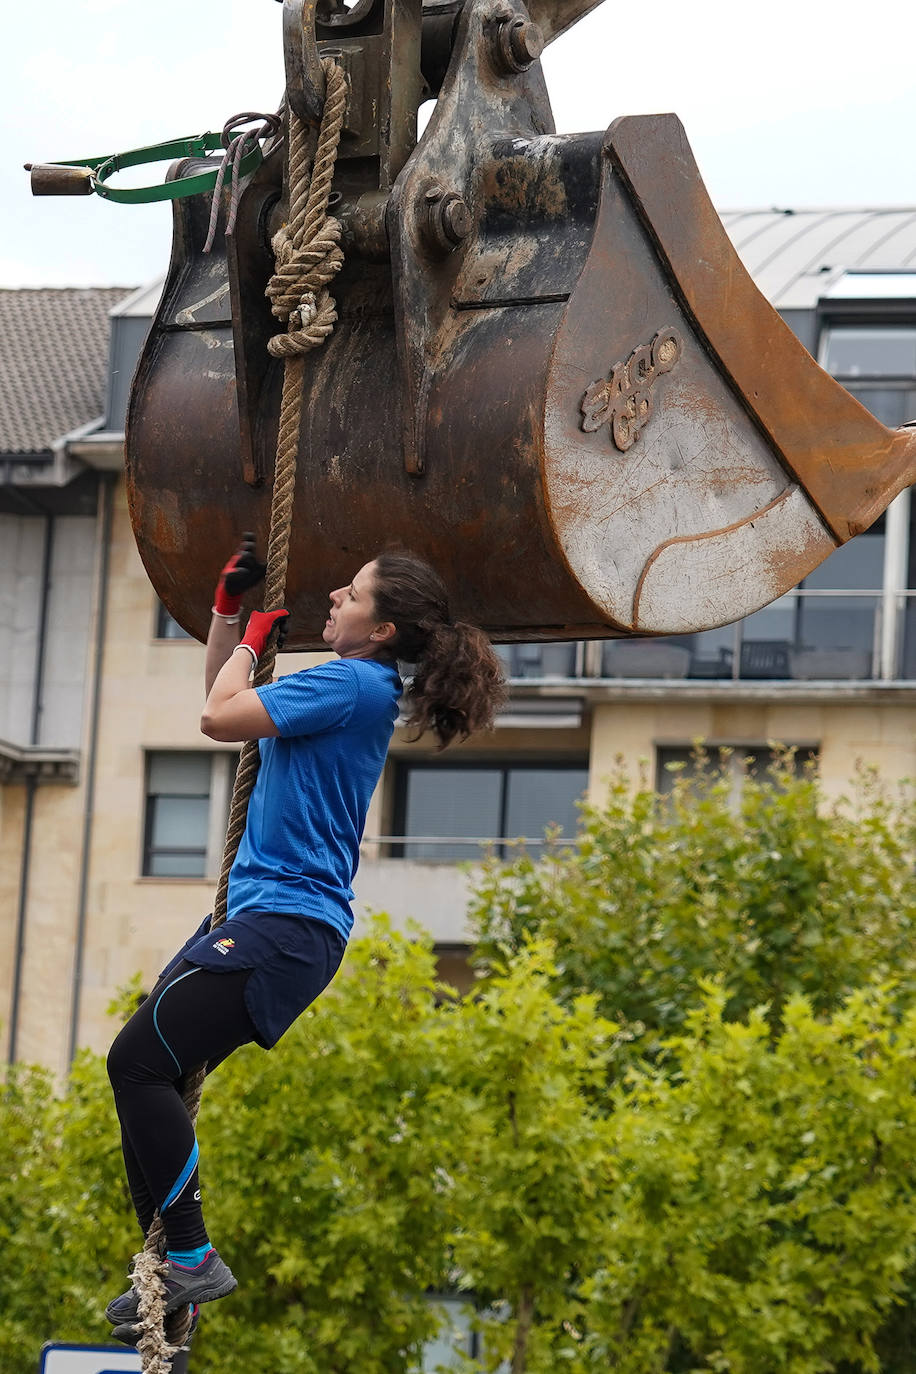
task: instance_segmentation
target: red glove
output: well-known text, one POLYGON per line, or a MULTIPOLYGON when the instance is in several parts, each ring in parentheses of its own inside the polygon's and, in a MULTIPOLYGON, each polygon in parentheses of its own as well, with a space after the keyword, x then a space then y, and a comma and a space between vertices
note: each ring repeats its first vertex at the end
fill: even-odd
POLYGON ((242 537, 241 547, 226 564, 222 570, 214 596, 213 611, 222 617, 233 617, 238 614, 243 594, 263 580, 267 566, 257 559, 255 548, 255 534, 246 532, 242 537))
POLYGON ((259 661, 275 624, 279 625, 277 645, 278 650, 282 648, 285 639, 289 612, 285 608, 271 612, 253 611, 249 618, 245 634, 239 644, 248 647, 259 661))

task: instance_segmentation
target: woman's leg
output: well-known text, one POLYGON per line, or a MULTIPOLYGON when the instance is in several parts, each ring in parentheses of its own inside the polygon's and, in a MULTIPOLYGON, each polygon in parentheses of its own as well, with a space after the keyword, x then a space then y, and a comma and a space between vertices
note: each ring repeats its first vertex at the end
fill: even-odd
POLYGON ((169 1251, 191 1251, 209 1243, 201 1210, 196 1135, 181 1096, 185 1080, 195 1069, 221 1059, 256 1036, 243 1000, 248 970, 216 973, 182 962, 158 985, 117 1036, 109 1054, 108 1067, 121 1127, 128 1181, 140 1225, 146 1232, 156 1209, 160 1211, 169 1251))

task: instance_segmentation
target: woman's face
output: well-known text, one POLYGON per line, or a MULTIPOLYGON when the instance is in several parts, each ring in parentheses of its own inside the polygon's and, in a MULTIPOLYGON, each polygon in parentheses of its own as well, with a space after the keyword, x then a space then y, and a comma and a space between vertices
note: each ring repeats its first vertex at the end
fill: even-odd
POLYGON ((348 586, 334 591, 330 594, 330 610, 322 635, 325 644, 341 657, 368 658, 375 656, 394 635, 394 625, 378 622, 374 598, 374 561, 362 566, 348 586))

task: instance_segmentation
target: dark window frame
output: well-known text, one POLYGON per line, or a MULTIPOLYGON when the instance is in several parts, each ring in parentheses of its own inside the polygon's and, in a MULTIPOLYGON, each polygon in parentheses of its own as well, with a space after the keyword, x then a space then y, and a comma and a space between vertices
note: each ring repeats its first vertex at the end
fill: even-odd
POLYGON ((174 619, 163 602, 157 597, 154 625, 154 640, 164 642, 197 642, 194 636, 190 634, 174 619), (166 633, 169 625, 175 626, 178 633, 166 633))
MULTIPOLYGON (((499 820, 500 835, 493 837, 492 853, 503 860, 518 837, 506 834, 509 796, 508 776, 510 772, 573 771, 589 772, 589 759, 586 753, 564 751, 554 754, 514 758, 501 754, 493 758, 481 757, 444 762, 433 758, 415 759, 394 757, 393 814, 392 834, 403 838, 386 843, 386 857, 402 860, 405 856, 405 847, 412 839, 405 833, 409 777, 412 772, 426 771, 483 772, 500 771, 499 820)), ((445 863, 461 861, 453 859, 442 859, 445 863)), ((475 857, 469 849, 468 859, 475 857)), ((571 842, 573 836, 563 837, 571 842)))
POLYGON ((222 850, 222 837, 226 830, 234 783, 240 755, 233 750, 153 748, 145 751, 143 779, 143 830, 140 877, 162 881, 216 881, 222 850), (153 839, 157 803, 162 799, 207 800, 207 828, 204 846, 154 846, 153 839), (155 761, 167 756, 200 756, 208 760, 207 792, 152 792, 151 775, 155 761), (191 855, 200 856, 200 872, 185 874, 165 874, 152 871, 153 861, 158 854, 179 857, 191 855), (212 829, 214 823, 213 806, 224 801, 223 812, 219 819, 219 842, 212 829))
MULTIPOLYGON (((826 298, 817 303, 816 322, 817 358, 826 360, 827 336, 831 331, 856 328, 888 329, 901 328, 916 329, 916 299, 907 297, 885 299, 864 297, 860 299, 833 300, 826 298)), ((868 375, 831 372, 835 380, 859 400, 860 394, 879 390, 913 392, 916 405, 916 370, 912 373, 893 373, 868 375)), ((916 413, 909 418, 916 419, 916 413)))
MULTIPOLYGON (((737 794, 739 779, 747 775, 757 777, 766 774, 779 754, 779 748, 770 743, 729 742, 718 740, 714 742, 704 741, 702 747, 715 768, 719 760, 721 751, 730 751, 732 765, 729 772, 734 792, 737 794), (749 762, 761 763, 761 756, 766 756, 766 761, 760 768, 749 768, 749 762)), ((667 765, 688 763, 696 748, 695 743, 654 742, 654 789, 659 797, 670 795, 679 770, 672 769, 667 765), (683 756, 676 759, 673 755, 683 756)), ((795 750, 794 765, 796 776, 801 776, 810 763, 819 761, 822 747, 821 743, 788 741, 783 748, 795 750)))
POLYGON ((212 763, 208 769, 208 787, 205 793, 152 792, 151 787, 151 775, 155 760, 169 753, 177 756, 202 752, 190 750, 150 750, 146 752, 144 774, 144 829, 141 873, 143 877, 159 878, 180 876, 190 879, 206 877, 207 845, 182 846, 154 846, 153 838, 158 804, 163 801, 176 800, 206 800, 209 809, 212 792, 212 763), (166 855, 180 858, 200 855, 200 873, 181 875, 164 875, 153 871, 153 863, 156 857, 166 855))

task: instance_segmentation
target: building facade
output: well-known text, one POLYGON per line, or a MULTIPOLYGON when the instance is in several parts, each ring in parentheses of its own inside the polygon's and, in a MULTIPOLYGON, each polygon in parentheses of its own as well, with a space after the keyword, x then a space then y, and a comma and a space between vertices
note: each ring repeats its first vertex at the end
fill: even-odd
MULTIPOLYGON (((166 615, 147 580, 132 538, 123 480, 123 419, 131 370, 154 307, 156 291, 0 291, 0 664, 0 1017, 7 1058, 43 1063, 62 1073, 79 1045, 103 1050, 113 1031, 105 1009, 136 971, 147 984, 211 906, 237 752, 204 739, 197 729, 203 690, 203 650, 166 615)), ((466 975, 468 863, 523 836, 536 851, 550 822, 572 833, 581 796, 599 803, 617 766, 665 786, 665 763, 683 761, 698 738, 762 759, 776 740, 817 757, 828 793, 842 794, 860 761, 875 766, 888 781, 916 775, 916 516, 906 491, 871 529, 838 551, 790 594, 733 626, 678 638, 502 647, 513 693, 495 731, 437 755, 429 741, 411 742, 398 730, 372 806, 357 881, 357 931, 373 909, 426 927, 436 940, 443 973, 460 985, 466 975)), ((888 425, 916 419, 916 210, 741 212, 722 217, 750 272, 808 349, 888 425)), ((305 667, 316 656, 288 655, 280 671, 305 667)))

